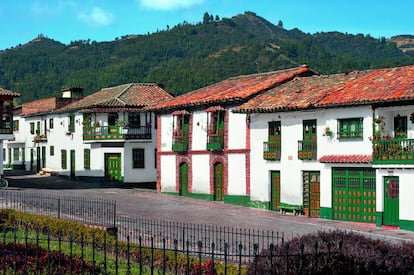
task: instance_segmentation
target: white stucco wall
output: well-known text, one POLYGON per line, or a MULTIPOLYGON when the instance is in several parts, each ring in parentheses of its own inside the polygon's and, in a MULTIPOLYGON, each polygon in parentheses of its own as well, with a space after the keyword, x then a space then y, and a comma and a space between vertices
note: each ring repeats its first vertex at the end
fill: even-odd
POLYGON ((171 151, 172 147, 172 143, 173 123, 173 116, 169 114, 164 114, 166 115, 160 115, 160 124, 162 125, 158 125, 158 131, 161 131, 161 141, 160 139, 161 148, 159 148, 160 152, 166 152, 171 151))
POLYGON ((177 192, 176 185, 176 163, 176 159, 174 155, 161 155, 159 166, 160 168, 161 191, 162 192, 177 192))
POLYGON ((203 111, 195 111, 192 115, 193 120, 192 129, 192 145, 191 147, 193 151, 204 150, 206 150, 207 138, 207 113, 203 111))
POLYGON ((246 195, 246 159, 244 154, 228 154, 228 190, 227 195, 246 195))
POLYGON ((228 119, 228 149, 242 149, 246 148, 246 116, 247 115, 243 114, 234 113, 230 111, 228 114, 229 118, 228 119))
POLYGON ((210 177, 209 160, 209 156, 205 154, 198 154, 192 156, 192 188, 191 192, 194 193, 209 194, 210 192, 210 177))

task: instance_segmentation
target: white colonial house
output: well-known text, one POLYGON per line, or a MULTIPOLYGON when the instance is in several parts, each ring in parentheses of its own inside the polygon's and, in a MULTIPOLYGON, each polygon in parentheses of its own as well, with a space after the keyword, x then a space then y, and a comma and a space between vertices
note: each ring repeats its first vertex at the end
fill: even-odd
POLYGON ((280 71, 230 78, 220 82, 177 97, 173 99, 149 108, 158 113, 158 144, 157 189, 161 192, 244 205, 248 205, 250 200, 250 191, 252 183, 250 179, 250 122, 247 115, 233 112, 234 108, 245 102, 250 98, 276 86, 281 85, 297 76, 316 74, 305 66, 296 68, 280 71))
POLYGON ((299 77, 255 97, 234 111, 247 114, 250 122, 251 152, 250 179, 250 205, 277 210, 291 209, 313 217, 371 223, 380 226, 392 226, 404 229, 414 230, 414 201, 411 196, 414 191, 412 183, 414 176, 414 126, 414 66, 364 71, 340 75, 299 77))
MULTIPOLYGON (((16 140, 24 148, 25 154, 23 163, 25 170, 46 171, 74 178, 96 179, 100 181, 128 183, 146 186, 154 185, 156 177, 156 127, 154 114, 143 110, 144 108, 171 98, 172 96, 155 84, 132 83, 103 89, 85 97, 74 96, 74 89, 65 90, 61 98, 44 99, 23 104, 20 116, 19 131, 15 132, 16 140)), ((13 142, 9 142, 8 147, 12 146, 13 142)))

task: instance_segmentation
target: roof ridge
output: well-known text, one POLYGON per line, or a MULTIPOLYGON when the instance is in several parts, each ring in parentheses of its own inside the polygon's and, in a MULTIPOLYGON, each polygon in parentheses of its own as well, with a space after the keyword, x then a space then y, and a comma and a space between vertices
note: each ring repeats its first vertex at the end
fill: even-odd
POLYGON ((251 74, 241 75, 230 77, 227 80, 241 79, 242 78, 258 76, 264 76, 273 74, 278 73, 276 74, 292 71, 297 70, 301 68, 309 68, 308 65, 304 64, 298 67, 288 68, 282 70, 278 70, 265 72, 251 74))

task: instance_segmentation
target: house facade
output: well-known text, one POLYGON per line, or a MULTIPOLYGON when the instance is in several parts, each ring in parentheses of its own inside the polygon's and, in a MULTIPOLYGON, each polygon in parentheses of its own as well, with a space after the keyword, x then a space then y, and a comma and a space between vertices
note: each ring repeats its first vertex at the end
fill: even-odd
POLYGON ((357 72, 343 75, 317 76, 295 79, 258 96, 237 108, 235 112, 248 114, 250 118, 251 154, 250 179, 253 182, 250 195, 251 205, 276 210, 292 209, 310 216, 398 227, 404 229, 414 230, 413 221, 414 202, 409 196, 414 190, 410 183, 414 177, 411 142, 414 128, 410 119, 413 106, 414 87, 412 83, 414 66, 357 72))
POLYGON ((106 182, 115 182, 141 184, 145 186, 153 186, 156 178, 155 159, 156 149, 156 126, 154 114, 142 110, 148 106, 173 97, 155 84, 132 83, 103 89, 85 97, 80 97, 59 106, 51 104, 52 99, 46 99, 23 104, 22 109, 19 133, 16 133, 16 141, 24 140, 25 156, 24 169, 38 171, 43 170, 74 178, 80 178, 102 180, 106 182), (28 107, 39 104, 43 110, 28 107), (29 109, 33 111, 29 114, 24 110, 29 109))
POLYGON ((250 122, 247 115, 233 112, 235 108, 252 97, 292 79, 296 76, 316 74, 305 66, 296 68, 274 72, 230 78, 212 85, 177 97, 167 102, 153 106, 152 109, 158 113, 158 117, 157 174, 157 190, 161 192, 244 205, 249 205, 251 184, 250 175, 250 122))

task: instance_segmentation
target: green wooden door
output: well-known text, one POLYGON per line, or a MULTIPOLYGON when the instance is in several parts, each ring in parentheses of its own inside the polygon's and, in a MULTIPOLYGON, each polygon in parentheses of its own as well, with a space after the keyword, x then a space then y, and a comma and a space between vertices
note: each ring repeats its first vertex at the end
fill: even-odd
POLYGON ((75 178, 75 172, 76 168, 75 163, 75 150, 70 150, 70 177, 71 179, 75 178))
POLYGON ((105 180, 108 181, 120 181, 121 179, 121 155, 119 154, 105 154, 105 180))
POLYGON ((384 206, 383 225, 399 226, 399 177, 384 177, 384 206))
POLYGON ((217 201, 223 201, 224 199, 224 194, 223 175, 223 167, 222 163, 216 163, 214 166, 214 200, 217 201))
POLYGON ((271 201, 270 206, 271 210, 279 210, 280 204, 280 171, 271 171, 271 201))
POLYGON ((320 171, 303 171, 303 200, 304 212, 306 216, 315 217, 319 217, 320 213, 320 171))
POLYGON ((180 164, 179 179, 179 195, 183 196, 187 196, 188 194, 188 164, 186 163, 182 163, 180 164))
POLYGON ((42 146, 42 153, 41 151, 42 157, 41 155, 42 163, 42 168, 45 168, 46 166, 46 146, 42 146))
POLYGON ((332 194, 333 219, 360 222, 375 223, 376 219, 376 178, 374 169, 332 168, 332 188, 333 196, 332 194))

